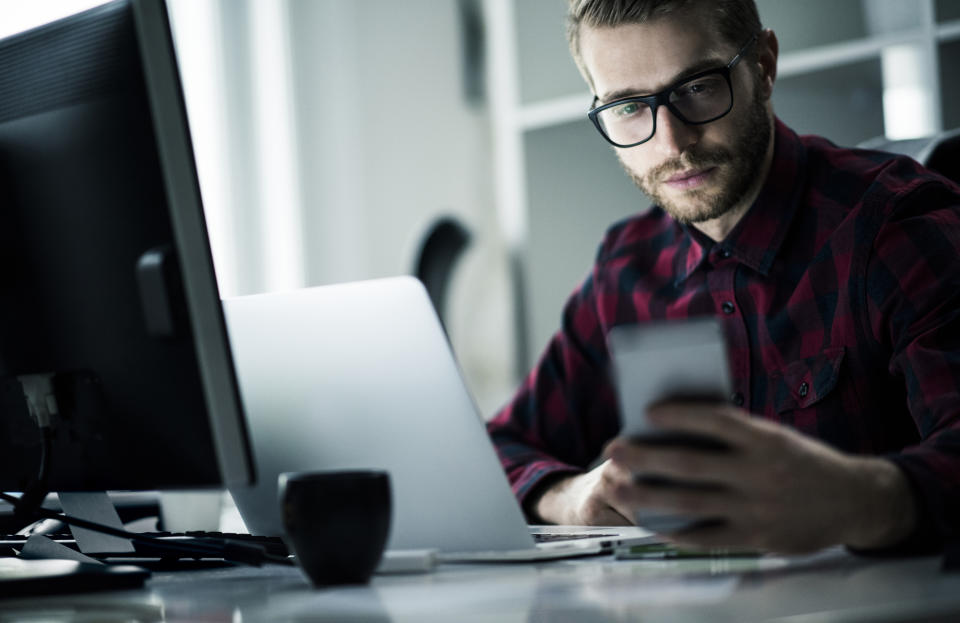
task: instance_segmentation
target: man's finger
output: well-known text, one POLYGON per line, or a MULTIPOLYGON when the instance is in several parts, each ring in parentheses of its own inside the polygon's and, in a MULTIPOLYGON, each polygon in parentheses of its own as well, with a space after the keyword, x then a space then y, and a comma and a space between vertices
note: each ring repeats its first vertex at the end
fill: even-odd
POLYGON ((609 460, 604 464, 600 487, 598 487, 596 501, 601 505, 594 509, 596 518, 592 523, 596 525, 635 525, 633 509, 628 502, 624 502, 618 494, 623 489, 633 486, 633 474, 622 465, 609 460))
POLYGON ((734 447, 748 447, 752 445, 765 424, 751 417, 741 409, 721 404, 709 404, 690 402, 664 402, 650 407, 646 413, 651 424, 660 429, 703 435, 723 441, 734 447))
POLYGON ((744 477, 744 467, 736 453, 708 451, 672 446, 647 445, 641 442, 633 443, 626 440, 619 440, 608 448, 609 455, 612 462, 633 475, 654 474, 683 480, 734 485, 744 477))
POLYGON ((588 525, 605 526, 630 526, 634 525, 634 521, 617 509, 608 505, 607 507, 598 510, 591 518, 588 525))
POLYGON ((750 550, 759 550, 756 541, 755 531, 747 531, 733 524, 721 523, 708 525, 700 528, 695 528, 675 534, 664 535, 664 539, 670 543, 684 549, 710 550, 725 549, 750 550))
POLYGON ((613 492, 611 499, 612 503, 622 514, 626 508, 630 518, 638 509, 675 512, 679 514, 715 518, 728 516, 736 506, 736 494, 725 488, 713 487, 696 487, 655 484, 646 484, 641 481, 631 485, 620 485, 613 492))

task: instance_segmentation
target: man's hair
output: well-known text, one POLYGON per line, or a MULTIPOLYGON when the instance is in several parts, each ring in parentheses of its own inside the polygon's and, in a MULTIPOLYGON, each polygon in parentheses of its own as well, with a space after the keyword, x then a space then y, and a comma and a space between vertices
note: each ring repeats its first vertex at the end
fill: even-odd
POLYGON ((762 29, 755 0, 568 0, 567 35, 571 53, 584 76, 589 76, 583 63, 580 48, 580 33, 582 26, 595 27, 613 27, 622 25, 643 23, 695 7, 712 13, 712 20, 722 38, 737 49, 762 29))

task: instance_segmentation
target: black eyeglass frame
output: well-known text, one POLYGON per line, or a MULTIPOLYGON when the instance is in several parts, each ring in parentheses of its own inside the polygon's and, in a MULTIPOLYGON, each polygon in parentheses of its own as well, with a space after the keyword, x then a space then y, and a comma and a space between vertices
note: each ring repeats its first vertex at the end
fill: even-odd
POLYGON ((725 116, 732 110, 734 102, 733 89, 730 74, 733 69, 745 55, 748 50, 759 38, 759 33, 756 33, 745 43, 727 65, 707 70, 679 79, 666 88, 656 93, 644 96, 635 96, 619 99, 596 108, 597 99, 595 95, 591 107, 587 114, 590 119, 603 138, 613 145, 622 148, 633 147, 644 143, 652 139, 656 131, 657 110, 661 106, 665 106, 682 122, 689 125, 701 125, 713 122, 725 116), (670 94, 684 84, 694 81, 713 74, 719 74, 724 77, 730 94, 730 102, 728 107, 721 113, 709 119, 698 121, 690 121, 670 100, 670 94), (651 134, 646 138, 640 141, 628 144, 617 143, 607 135, 598 117, 599 113, 604 110, 632 102, 640 102, 651 108, 652 120, 651 134))

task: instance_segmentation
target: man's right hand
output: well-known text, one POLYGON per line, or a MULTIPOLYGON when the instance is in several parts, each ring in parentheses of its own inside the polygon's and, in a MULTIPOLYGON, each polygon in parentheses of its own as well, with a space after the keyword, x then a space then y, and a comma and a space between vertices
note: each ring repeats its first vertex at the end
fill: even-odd
POLYGON ((533 511, 543 522, 566 525, 633 525, 632 521, 627 518, 633 515, 627 506, 618 507, 614 493, 618 487, 632 486, 632 474, 608 460, 588 472, 573 476, 564 477, 547 485, 544 491, 533 503, 533 511))

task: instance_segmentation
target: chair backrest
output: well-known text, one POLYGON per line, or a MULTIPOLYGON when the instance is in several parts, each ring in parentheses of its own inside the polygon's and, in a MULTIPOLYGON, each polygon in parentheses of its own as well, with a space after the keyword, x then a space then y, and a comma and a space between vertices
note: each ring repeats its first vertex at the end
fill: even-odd
POLYGON ((453 217, 443 217, 432 224, 428 229, 421 243, 414 273, 423 283, 436 310, 443 324, 446 325, 446 301, 448 288, 451 282, 454 265, 470 242, 471 234, 460 221, 453 217))
POLYGON ((925 154, 925 165, 935 171, 960 184, 960 127, 947 133, 942 134, 930 145, 929 152, 925 154))
POLYGON ((960 183, 960 127, 939 133, 931 137, 920 138, 916 139, 892 140, 881 137, 869 140, 859 145, 865 148, 907 155, 913 158, 928 168, 937 172, 955 182, 960 183))

